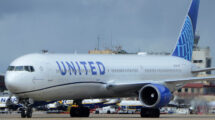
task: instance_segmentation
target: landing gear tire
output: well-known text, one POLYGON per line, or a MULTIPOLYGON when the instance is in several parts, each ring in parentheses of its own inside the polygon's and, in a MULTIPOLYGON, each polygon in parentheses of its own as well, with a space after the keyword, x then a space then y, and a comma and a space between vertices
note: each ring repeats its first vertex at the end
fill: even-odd
POLYGON ((149 118, 159 118, 160 116, 160 110, 158 109, 152 109, 146 108, 142 108, 141 111, 140 115, 142 116, 140 117, 149 118))
POLYGON ((25 110, 22 109, 21 112, 21 118, 25 118, 26 117, 26 113, 25 110))
POLYGON ((85 107, 72 107, 70 110, 70 117, 89 117, 90 113, 89 108, 85 107))
POLYGON ((107 114, 111 114, 110 109, 109 111, 108 109, 107 114))
POLYGON ((21 117, 23 118, 27 118, 25 117, 30 118, 32 117, 32 108, 29 108, 25 109, 21 109, 21 117))
POLYGON ((27 108, 26 112, 26 116, 27 118, 31 118, 32 116, 32 108, 27 108))

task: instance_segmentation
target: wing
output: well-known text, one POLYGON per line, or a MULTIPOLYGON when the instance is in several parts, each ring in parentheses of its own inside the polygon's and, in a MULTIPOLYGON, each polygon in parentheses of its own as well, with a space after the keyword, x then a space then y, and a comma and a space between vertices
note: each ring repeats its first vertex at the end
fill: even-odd
POLYGON ((135 92, 137 93, 144 85, 151 84, 162 84, 169 88, 172 91, 174 91, 184 86, 185 84, 194 82, 203 81, 215 81, 215 76, 210 76, 206 77, 192 77, 186 78, 172 79, 158 80, 160 81, 156 80, 148 80, 144 81, 138 80, 130 80, 134 82, 124 83, 108 83, 106 87, 108 87, 106 88, 114 91, 117 92, 127 91, 131 92, 135 92))

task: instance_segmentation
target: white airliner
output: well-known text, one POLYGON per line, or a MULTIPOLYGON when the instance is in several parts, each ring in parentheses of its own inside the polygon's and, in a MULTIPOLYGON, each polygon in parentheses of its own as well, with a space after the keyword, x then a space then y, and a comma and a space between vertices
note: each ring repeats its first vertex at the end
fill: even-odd
POLYGON ((206 80, 215 80, 215 76, 207 77, 195 77, 198 72, 214 70, 214 68, 199 69, 191 62, 192 54, 192 50, 195 34, 198 12, 199 4, 200 0, 193 0, 185 20, 175 48, 171 56, 152 56, 130 55, 109 55, 67 54, 30 54, 18 58, 11 63, 5 76, 5 80, 6 86, 10 92, 18 98, 19 103, 23 105, 21 112, 21 117, 32 117, 32 107, 43 104, 55 101, 69 99, 73 99, 74 101, 80 107, 71 108, 70 113, 70 117, 88 117, 90 113, 88 108, 82 105, 82 99, 101 98, 138 97, 144 107, 141 110, 141 117, 159 117, 160 113, 159 109, 168 104, 171 99, 173 98, 172 93, 176 90, 182 87, 185 83, 206 80))

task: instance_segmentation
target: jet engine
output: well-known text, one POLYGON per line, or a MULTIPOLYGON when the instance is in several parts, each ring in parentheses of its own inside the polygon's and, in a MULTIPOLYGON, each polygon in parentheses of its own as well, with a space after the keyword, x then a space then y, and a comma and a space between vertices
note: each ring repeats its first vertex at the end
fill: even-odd
POLYGON ((172 97, 172 95, 169 89, 163 85, 157 84, 149 84, 145 86, 140 89, 139 94, 139 98, 142 103, 145 106, 143 107, 154 108, 160 108, 168 104, 170 101, 172 97))

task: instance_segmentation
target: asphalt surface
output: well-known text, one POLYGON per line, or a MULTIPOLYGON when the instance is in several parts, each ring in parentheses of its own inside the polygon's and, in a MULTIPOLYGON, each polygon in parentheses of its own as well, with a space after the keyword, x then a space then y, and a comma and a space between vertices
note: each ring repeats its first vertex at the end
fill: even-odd
MULTIPOLYGON (((141 119, 150 120, 154 120, 154 118, 141 118, 139 114, 91 114, 89 118, 70 118, 69 114, 48 114, 40 113, 36 113, 34 114, 33 114, 32 118, 29 119, 34 120, 69 120, 137 120, 141 119)), ((165 120, 215 120, 215 115, 178 115, 174 114, 172 115, 161 115, 160 119, 159 117, 158 119, 165 120)), ((0 120, 23 120, 20 116, 20 114, 16 114, 12 113, 14 114, 0 114, 0 120)), ((26 117, 25 119, 27 119, 26 117)))

